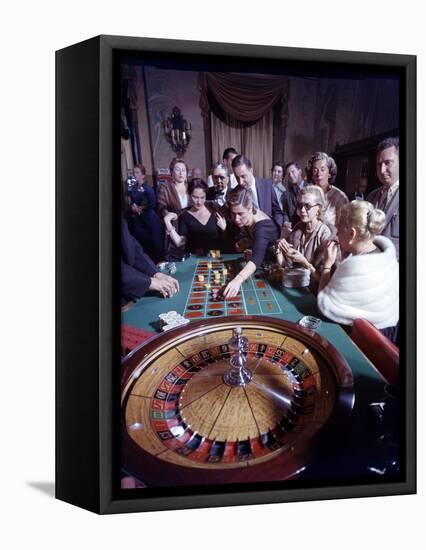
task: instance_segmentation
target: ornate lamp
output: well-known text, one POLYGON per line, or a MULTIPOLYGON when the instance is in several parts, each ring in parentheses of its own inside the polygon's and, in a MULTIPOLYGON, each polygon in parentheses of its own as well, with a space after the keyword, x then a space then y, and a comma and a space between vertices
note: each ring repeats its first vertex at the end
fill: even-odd
POLYGON ((164 127, 165 135, 173 151, 178 154, 183 156, 188 146, 191 139, 191 124, 184 119, 179 108, 175 106, 172 111, 172 114, 164 122, 164 127))

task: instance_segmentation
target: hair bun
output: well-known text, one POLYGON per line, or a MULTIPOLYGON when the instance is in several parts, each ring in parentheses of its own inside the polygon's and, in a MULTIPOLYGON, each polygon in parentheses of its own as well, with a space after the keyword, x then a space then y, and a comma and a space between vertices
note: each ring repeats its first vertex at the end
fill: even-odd
POLYGON ((366 217, 367 224, 367 228, 371 235, 375 236, 381 233, 384 227, 385 223, 386 217, 385 213, 381 210, 376 208, 372 208, 371 210, 367 211, 367 219, 366 217))

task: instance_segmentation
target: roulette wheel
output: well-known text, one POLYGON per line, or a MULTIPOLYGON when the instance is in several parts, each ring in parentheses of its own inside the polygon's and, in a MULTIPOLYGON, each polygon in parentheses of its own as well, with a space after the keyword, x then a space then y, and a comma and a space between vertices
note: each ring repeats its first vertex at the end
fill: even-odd
POLYGON ((330 437, 336 440, 344 429, 354 403, 352 371, 343 357, 329 342, 312 331, 290 322, 264 316, 239 316, 231 318, 212 318, 174 329, 153 338, 131 353, 123 360, 121 390, 122 468, 149 486, 194 485, 216 483, 236 483, 283 480, 298 476, 315 459, 315 449, 330 437))

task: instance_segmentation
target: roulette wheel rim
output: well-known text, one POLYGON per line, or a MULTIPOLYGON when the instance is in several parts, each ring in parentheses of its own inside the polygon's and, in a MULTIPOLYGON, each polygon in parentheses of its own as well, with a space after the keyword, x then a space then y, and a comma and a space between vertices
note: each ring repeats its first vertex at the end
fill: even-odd
POLYGON ((330 342, 313 331, 291 322, 264 316, 236 316, 231 319, 227 318, 214 318, 197 321, 183 327, 179 327, 153 337, 127 355, 122 362, 121 391, 122 467, 149 486, 169 486, 261 482, 290 479, 298 475, 310 463, 310 459, 315 453, 315 446, 338 433, 350 416, 354 403, 353 375, 348 363, 330 342), (258 464, 222 470, 208 469, 202 466, 195 467, 165 462, 136 443, 129 433, 126 418, 126 407, 133 386, 160 356, 181 344, 188 342, 194 338, 205 337, 217 331, 232 330, 236 326, 241 326, 245 329, 267 330, 285 334, 285 337, 295 338, 314 351, 323 368, 329 369, 335 378, 336 392, 334 407, 322 427, 310 438, 302 437, 302 449, 292 453, 286 451, 258 464))

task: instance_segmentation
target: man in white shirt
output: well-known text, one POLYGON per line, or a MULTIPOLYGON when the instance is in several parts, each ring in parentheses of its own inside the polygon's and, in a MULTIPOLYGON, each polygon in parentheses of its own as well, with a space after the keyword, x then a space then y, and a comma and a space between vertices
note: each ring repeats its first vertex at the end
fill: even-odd
POLYGON ((374 190, 368 195, 367 200, 372 203, 375 207, 384 211, 386 215, 386 224, 381 234, 391 239, 395 246, 398 258, 399 260, 399 137, 394 138, 387 138, 378 144, 376 156, 376 171, 378 179, 382 183, 382 187, 374 190))
POLYGON ((215 163, 212 168, 212 174, 211 176, 213 180, 214 186, 209 189, 207 195, 207 199, 216 203, 222 207, 226 205, 227 196, 230 191, 230 186, 229 184, 230 180, 228 170, 225 164, 219 163, 215 163))
POLYGON ((232 162, 232 166, 239 185, 242 187, 251 189, 253 196, 253 201, 259 209, 272 218, 278 225, 281 229, 283 222, 283 214, 278 202, 277 197, 273 188, 271 180, 256 178, 253 173, 252 163, 248 158, 241 154, 236 156, 232 162))
MULTIPOLYGON (((233 159, 239 154, 234 147, 229 147, 224 150, 223 155, 223 164, 227 167, 229 178, 229 182, 230 190, 234 188, 239 184, 233 172, 232 163, 233 159)), ((207 181, 208 187, 214 187, 214 182, 211 175, 210 174, 207 181)))

